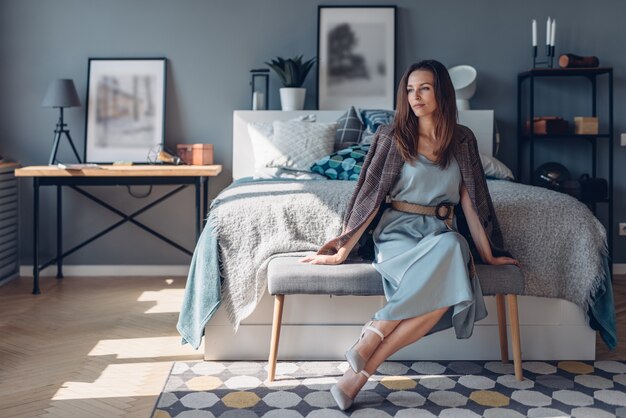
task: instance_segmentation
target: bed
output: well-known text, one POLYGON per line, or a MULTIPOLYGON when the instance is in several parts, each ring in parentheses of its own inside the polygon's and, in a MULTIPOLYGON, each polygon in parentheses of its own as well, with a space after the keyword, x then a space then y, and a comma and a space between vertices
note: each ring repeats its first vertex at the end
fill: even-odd
MULTIPOLYGON (((199 347, 203 329, 205 335, 204 354, 205 360, 263 360, 267 358, 272 320, 272 298, 265 294, 267 264, 273 257, 286 253, 303 254, 313 251, 340 231, 342 215, 355 182, 332 180, 253 180, 254 161, 248 128, 249 123, 291 119, 314 114, 318 122, 333 122, 343 114, 338 111, 235 111, 233 117, 233 183, 213 201, 207 225, 194 253, 178 327, 184 341, 199 347)), ((523 360, 595 359, 596 328, 609 347, 615 344, 615 323, 604 228, 584 205, 571 197, 548 190, 503 180, 487 180, 507 247, 520 260, 526 281, 525 295, 518 297, 523 360), (560 221, 551 222, 555 214, 560 221)), ((383 297, 339 297, 294 295, 285 310, 281 338, 281 358, 295 360, 340 359, 362 326, 385 301, 383 297)), ((495 298, 485 297, 489 316, 476 324, 472 338, 456 341, 452 329, 431 335, 395 354, 392 358, 400 360, 486 360, 499 358, 495 298)), ((460 111, 459 121, 474 130, 482 154, 491 155, 493 148, 493 111, 460 111)))

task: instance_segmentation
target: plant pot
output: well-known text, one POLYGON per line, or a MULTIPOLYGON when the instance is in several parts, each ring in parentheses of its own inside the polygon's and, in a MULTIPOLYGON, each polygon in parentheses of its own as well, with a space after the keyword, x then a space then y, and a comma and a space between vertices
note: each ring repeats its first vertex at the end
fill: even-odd
POLYGON ((280 88, 281 107, 283 111, 296 110, 303 110, 306 91, 306 88, 280 88))

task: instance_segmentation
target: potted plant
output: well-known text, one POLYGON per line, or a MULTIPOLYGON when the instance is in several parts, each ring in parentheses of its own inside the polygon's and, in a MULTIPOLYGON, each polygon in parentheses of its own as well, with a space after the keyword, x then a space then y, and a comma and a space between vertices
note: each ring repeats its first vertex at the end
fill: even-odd
POLYGON ((281 80, 284 86, 280 90, 281 104, 282 110, 302 110, 304 106, 304 102, 306 89, 301 87, 316 59, 315 57, 305 62, 302 61, 303 55, 285 59, 278 57, 270 62, 264 62, 274 70, 281 80))

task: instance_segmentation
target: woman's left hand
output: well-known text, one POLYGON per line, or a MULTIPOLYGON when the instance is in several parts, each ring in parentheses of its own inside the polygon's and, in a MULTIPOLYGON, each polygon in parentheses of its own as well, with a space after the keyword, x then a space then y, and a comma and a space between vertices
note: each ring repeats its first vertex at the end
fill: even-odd
POLYGON ((501 257, 491 257, 490 259, 486 260, 486 263, 492 265, 515 265, 520 268, 520 263, 516 259, 509 257, 503 256, 501 257))

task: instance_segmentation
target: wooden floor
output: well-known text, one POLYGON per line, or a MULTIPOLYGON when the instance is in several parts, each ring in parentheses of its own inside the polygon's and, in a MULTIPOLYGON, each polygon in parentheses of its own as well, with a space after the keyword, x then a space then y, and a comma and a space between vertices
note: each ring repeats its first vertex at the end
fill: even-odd
POLYGON ((32 279, 23 278, 15 280, 0 288, 0 417, 148 417, 164 384, 173 362, 179 360, 202 360, 202 349, 196 352, 188 346, 180 346, 180 337, 175 329, 184 289, 185 278, 66 278, 60 281, 50 278, 42 279, 42 295, 31 296, 32 279))
MULTIPOLYGON (((148 417, 161 390, 173 362, 177 360, 201 360, 202 352, 180 345, 180 338, 175 328, 184 289, 184 278, 67 278, 60 281, 50 278, 42 279, 42 295, 31 296, 32 279, 17 279, 0 288, 0 417, 148 417)), ((615 352, 607 352, 602 343, 598 343, 598 359, 626 359, 626 276, 615 277, 615 298, 617 302, 619 345, 615 352)))

